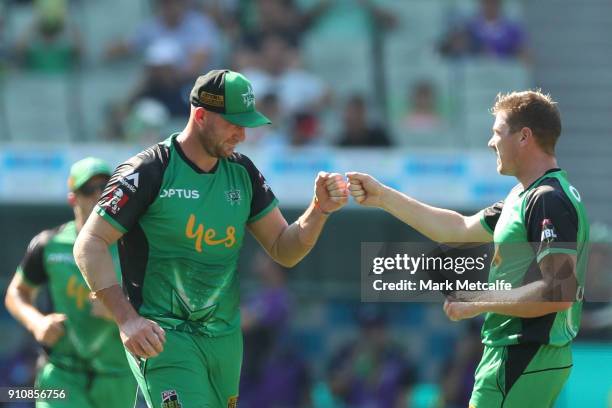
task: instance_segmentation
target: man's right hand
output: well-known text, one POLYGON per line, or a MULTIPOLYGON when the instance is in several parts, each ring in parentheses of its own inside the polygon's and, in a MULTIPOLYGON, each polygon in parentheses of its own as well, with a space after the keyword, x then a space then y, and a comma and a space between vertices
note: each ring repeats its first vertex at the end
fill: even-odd
POLYGON ((65 331, 63 322, 67 319, 66 315, 58 313, 52 313, 42 317, 34 329, 33 334, 37 342, 46 346, 52 346, 64 335, 65 331))
POLYGON ((349 181, 349 190, 354 199, 358 204, 369 207, 382 207, 384 203, 383 196, 386 186, 371 176, 367 174, 355 172, 348 172, 346 175, 349 181))
POLYGON ((163 345, 165 342, 165 331, 156 323, 141 316, 136 316, 119 325, 120 335, 124 345, 133 355, 144 358, 154 357, 163 351, 163 345))

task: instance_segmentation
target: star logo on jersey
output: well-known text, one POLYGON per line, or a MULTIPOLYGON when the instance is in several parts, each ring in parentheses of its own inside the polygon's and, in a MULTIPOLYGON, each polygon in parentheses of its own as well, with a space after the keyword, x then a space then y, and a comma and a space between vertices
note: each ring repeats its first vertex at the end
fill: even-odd
POLYGON ((225 192, 225 193, 227 201, 233 206, 235 204, 239 205, 241 201, 241 193, 239 189, 234 189, 230 190, 225 192))
POLYGON ((253 91, 252 86, 249 85, 246 93, 241 94, 243 99, 243 103, 245 104, 247 108, 251 107, 255 102, 255 97, 253 91))
POLYGON ((216 303, 199 309, 192 308, 182 295, 175 290, 172 290, 172 314, 185 321, 178 325, 175 329, 188 332, 197 332, 203 322, 205 322, 211 318, 218 306, 216 303))

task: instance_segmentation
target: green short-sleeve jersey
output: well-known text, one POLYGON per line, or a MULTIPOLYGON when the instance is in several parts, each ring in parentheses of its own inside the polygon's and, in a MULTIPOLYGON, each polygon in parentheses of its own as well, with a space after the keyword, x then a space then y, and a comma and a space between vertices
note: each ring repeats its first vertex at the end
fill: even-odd
POLYGON ((277 200, 261 174, 246 156, 236 153, 227 158, 221 158, 210 172, 204 172, 187 158, 173 135, 165 141, 151 147, 119 166, 111 178, 95 211, 124 234, 119 243, 119 248, 124 286, 130 301, 140 314, 157 322, 164 328, 199 333, 210 336, 223 336, 239 329, 239 290, 236 267, 247 224, 258 220, 277 206, 277 200))
MULTIPOLYGON (((502 279, 516 287, 541 279, 542 275, 538 264, 546 255, 554 253, 565 253, 575 255, 577 260, 575 271, 579 286, 576 300, 569 309, 535 318, 520 318, 491 313, 487 313, 482 330, 483 344, 495 346, 523 343, 535 343, 557 345, 564 345, 575 337, 579 328, 582 304, 581 297, 588 257, 587 250, 589 227, 585 210, 578 190, 569 182, 565 171, 553 168, 525 189, 518 184, 505 199, 482 211, 481 224, 493 234, 495 250, 489 275, 489 283, 502 279)), ((560 280, 570 277, 556 276, 560 280)))
MULTIPOLYGON (((101 373, 130 372, 116 324, 112 321, 92 315, 92 304, 88 298, 90 291, 73 258, 73 247, 77 234, 74 220, 51 230, 45 230, 33 238, 17 271, 29 285, 36 286, 47 284, 53 311, 67 315, 67 319, 64 323, 65 335, 48 351, 50 361, 70 369, 93 371, 101 373)), ((119 262, 117 248, 114 244, 110 249, 118 276, 119 276, 119 262)))

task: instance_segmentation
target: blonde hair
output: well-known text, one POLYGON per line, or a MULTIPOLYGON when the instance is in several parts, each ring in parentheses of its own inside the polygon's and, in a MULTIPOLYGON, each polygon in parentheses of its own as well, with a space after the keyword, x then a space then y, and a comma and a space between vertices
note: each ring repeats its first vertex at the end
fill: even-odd
POLYGON ((508 93, 504 94, 500 93, 497 95, 495 103, 491 109, 493 115, 502 112, 507 114, 506 121, 510 128, 511 132, 515 132, 525 127, 530 128, 539 147, 547 153, 553 155, 555 146, 562 129, 560 115, 557 104, 549 94, 543 94, 540 89, 508 93))

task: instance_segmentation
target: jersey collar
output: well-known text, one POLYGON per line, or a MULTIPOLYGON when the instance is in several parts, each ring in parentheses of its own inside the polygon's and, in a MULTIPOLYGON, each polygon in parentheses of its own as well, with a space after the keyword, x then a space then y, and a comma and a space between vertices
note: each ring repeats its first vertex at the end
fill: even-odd
POLYGON ((172 136, 172 143, 181 159, 194 170, 197 174, 215 174, 221 159, 218 159, 214 166, 212 167, 210 171, 205 171, 201 169, 186 156, 182 149, 180 145, 176 140, 176 136, 178 136, 178 132, 172 136))
POLYGON ((520 191, 519 196, 523 196, 522 195, 536 186, 544 179, 550 174, 555 172, 564 171, 560 168, 553 168, 548 170, 541 176, 533 182, 526 188, 521 192, 520 191))

